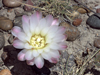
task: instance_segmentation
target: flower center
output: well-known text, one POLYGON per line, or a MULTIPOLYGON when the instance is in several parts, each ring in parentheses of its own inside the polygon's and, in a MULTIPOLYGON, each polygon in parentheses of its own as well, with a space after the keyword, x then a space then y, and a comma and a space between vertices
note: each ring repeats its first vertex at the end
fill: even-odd
POLYGON ((35 35, 31 37, 30 43, 35 49, 39 49, 43 48, 46 44, 45 43, 45 38, 39 35, 35 35))

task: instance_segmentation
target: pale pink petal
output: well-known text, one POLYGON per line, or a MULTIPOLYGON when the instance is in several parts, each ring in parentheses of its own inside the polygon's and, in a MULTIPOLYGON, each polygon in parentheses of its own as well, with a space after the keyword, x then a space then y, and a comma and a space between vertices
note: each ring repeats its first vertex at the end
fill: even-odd
POLYGON ((17 58, 18 56, 18 60, 23 61, 25 60, 25 56, 26 50, 23 50, 19 52, 17 58))
POLYGON ((33 14, 36 14, 36 17, 39 23, 40 19, 42 19, 42 13, 37 11, 33 14))
POLYGON ((29 16, 25 15, 22 16, 22 21, 23 23, 27 23, 29 26, 29 16))
POLYGON ((13 45, 15 48, 22 49, 24 48, 24 43, 22 41, 18 40, 14 40, 13 43, 13 45))
POLYGON ((48 60, 52 63, 57 63, 59 60, 59 58, 52 57, 51 60, 48 60))
POLYGON ((67 44, 64 42, 58 43, 59 45, 59 50, 65 50, 67 48, 67 44))
POLYGON ((47 15, 46 18, 47 22, 46 25, 50 26, 52 24, 53 20, 53 16, 51 15, 47 15))
POLYGON ((66 28, 62 26, 59 26, 58 31, 54 34, 64 34, 66 30, 66 28))
POLYGON ((44 60, 41 56, 37 56, 39 57, 36 57, 34 61, 36 65, 38 68, 42 68, 44 64, 44 60))
POLYGON ((17 37, 17 35, 20 31, 21 33, 21 28, 17 26, 14 26, 11 31, 12 34, 16 37, 17 37))
POLYGON ((59 19, 54 19, 51 25, 59 25, 60 21, 59 19))
POLYGON ((34 57, 32 60, 28 60, 26 61, 28 65, 34 65, 34 57))
POLYGON ((32 60, 34 58, 32 54, 32 50, 27 50, 27 52, 25 54, 25 59, 28 60, 32 60))

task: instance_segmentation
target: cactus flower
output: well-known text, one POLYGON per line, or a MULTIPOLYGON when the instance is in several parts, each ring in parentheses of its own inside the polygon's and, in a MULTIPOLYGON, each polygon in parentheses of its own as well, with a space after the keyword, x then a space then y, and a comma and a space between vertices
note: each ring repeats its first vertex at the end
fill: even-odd
POLYGON ((60 22, 60 20, 56 18, 54 19, 52 15, 47 15, 47 16, 43 18, 41 12, 35 12, 33 15, 29 16, 23 15, 22 18, 22 28, 18 27, 19 26, 14 26, 11 31, 11 32, 16 38, 13 42, 13 46, 18 49, 22 49, 18 54, 18 60, 23 61, 27 60, 26 61, 28 65, 33 65, 35 64, 38 68, 42 68, 44 64, 44 59, 47 60, 52 63, 57 63, 59 61, 59 57, 60 57, 59 51, 62 50, 66 49, 67 47, 66 43, 64 42, 66 37, 64 34, 65 32, 65 28, 61 26, 58 26, 60 22))

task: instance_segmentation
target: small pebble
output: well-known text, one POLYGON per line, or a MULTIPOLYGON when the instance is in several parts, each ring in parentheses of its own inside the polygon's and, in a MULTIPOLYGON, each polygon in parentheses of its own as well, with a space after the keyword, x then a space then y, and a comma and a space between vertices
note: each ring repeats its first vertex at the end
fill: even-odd
POLYGON ((8 7, 17 7, 21 5, 21 4, 16 1, 22 2, 24 0, 3 0, 4 5, 8 7))
POLYGON ((100 29, 100 18, 96 16, 96 15, 100 16, 100 13, 97 13, 92 15, 87 19, 86 23, 91 27, 96 29, 100 29))
POLYGON ((14 9, 16 16, 22 16, 24 12, 24 9, 19 7, 18 7, 14 9))
POLYGON ((73 41, 77 39, 80 34, 79 30, 75 27, 65 22, 62 22, 61 25, 65 27, 66 27, 66 32, 65 33, 67 36, 67 41, 73 41))
POLYGON ((3 48, 4 44, 5 44, 5 40, 3 35, 4 34, 0 32, 0 49, 3 48))
MULTIPOLYGON (((25 5, 24 7, 25 11, 32 11, 33 8, 29 6, 25 5)), ((33 5, 32 0, 27 0, 26 4, 34 6, 33 5)))
MULTIPOLYGON (((82 14, 89 13, 91 13, 89 12, 91 11, 86 8, 81 8, 83 7, 79 8, 78 9, 77 11, 82 14)), ((90 9, 91 9, 91 8, 90 7, 90 9)))
POLYGON ((0 75, 12 75, 10 71, 11 70, 5 69, 4 69, 0 71, 0 75))
POLYGON ((77 11, 82 14, 84 14, 88 12, 83 8, 78 8, 78 10, 77 11))
POLYGON ((74 27, 75 26, 79 26, 81 24, 82 20, 83 19, 75 19, 73 22, 74 27))
POLYGON ((22 27, 22 17, 19 17, 15 18, 13 24, 14 22, 14 26, 17 26, 22 27))
POLYGON ((12 29, 13 25, 12 21, 7 18, 3 17, 0 17, 0 29, 7 31, 8 30, 12 29))
POLYGON ((9 44, 12 44, 13 42, 13 35, 10 35, 10 37, 8 39, 9 44))
POLYGON ((96 8, 96 13, 100 13, 100 8, 98 8, 97 10, 96 8))
POLYGON ((75 11, 73 11, 70 16, 72 17, 76 17, 79 16, 79 12, 75 11))
POLYGON ((1 9, 3 5, 2 0, 0 0, 0 7, 1 9))
POLYGON ((98 52, 95 57, 95 62, 100 62, 100 52, 98 52))
POLYGON ((100 48, 100 38, 96 39, 94 41, 94 46, 98 48, 100 48))
POLYGON ((8 56, 7 57, 7 52, 3 52, 1 56, 2 60, 5 61, 6 61, 8 56))
POLYGON ((78 57, 75 59, 77 66, 82 66, 83 62, 84 61, 80 58, 78 57))

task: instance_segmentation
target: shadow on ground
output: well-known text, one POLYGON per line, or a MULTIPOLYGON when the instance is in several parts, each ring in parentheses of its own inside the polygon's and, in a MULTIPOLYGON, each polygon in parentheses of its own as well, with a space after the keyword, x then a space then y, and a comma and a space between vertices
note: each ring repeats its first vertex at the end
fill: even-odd
POLYGON ((4 52, 8 53, 5 55, 7 56, 6 59, 2 60, 4 61, 4 65, 6 65, 9 69, 10 67, 10 69, 12 73, 12 75, 49 75, 50 73, 50 72, 49 68, 54 66, 56 64, 52 64, 47 61, 45 61, 45 66, 41 69, 39 69, 35 66, 31 66, 27 65, 25 61, 19 61, 17 58, 17 54, 22 50, 16 49, 11 45, 7 45, 9 46, 5 46, 3 50, 3 52, 4 52))

